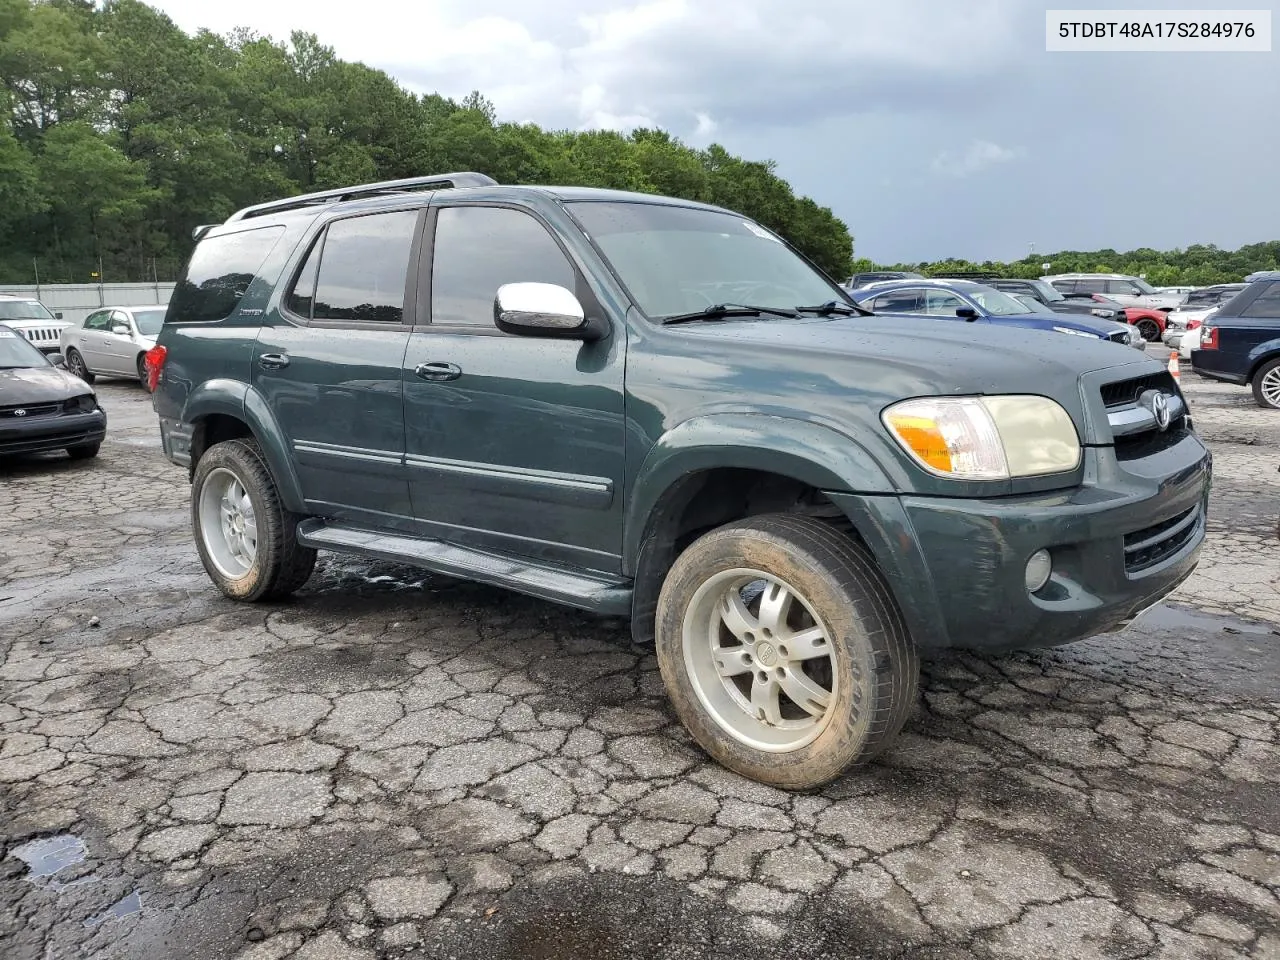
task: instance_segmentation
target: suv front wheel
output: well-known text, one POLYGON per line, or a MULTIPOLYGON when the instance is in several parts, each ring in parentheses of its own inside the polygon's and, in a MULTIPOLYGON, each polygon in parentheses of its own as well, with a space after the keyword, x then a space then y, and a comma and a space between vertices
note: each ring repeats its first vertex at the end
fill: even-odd
POLYGON ((197 548, 208 575, 227 597, 248 602, 283 598, 301 587, 311 575, 316 559, 316 550, 300 546, 295 539, 298 517, 283 508, 274 481, 255 441, 239 439, 214 444, 199 460, 193 476, 191 510, 197 548))
POLYGON ((699 744, 719 763, 747 777, 789 790, 817 787, 884 750, 898 734, 914 706, 919 674, 918 654, 888 588, 875 563, 860 544, 824 522, 804 516, 776 514, 755 517, 713 530, 692 543, 673 564, 661 591, 657 612, 657 655, 664 682, 677 714, 699 744))

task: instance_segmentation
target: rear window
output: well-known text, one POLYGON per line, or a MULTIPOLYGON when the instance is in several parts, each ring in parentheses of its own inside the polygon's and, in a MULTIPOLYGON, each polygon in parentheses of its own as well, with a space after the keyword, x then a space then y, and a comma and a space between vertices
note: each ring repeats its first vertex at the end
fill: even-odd
POLYGON ((217 322, 226 318, 234 312, 283 232, 283 226, 273 226, 206 238, 197 246, 182 278, 178 281, 170 301, 166 322, 175 323, 217 322))

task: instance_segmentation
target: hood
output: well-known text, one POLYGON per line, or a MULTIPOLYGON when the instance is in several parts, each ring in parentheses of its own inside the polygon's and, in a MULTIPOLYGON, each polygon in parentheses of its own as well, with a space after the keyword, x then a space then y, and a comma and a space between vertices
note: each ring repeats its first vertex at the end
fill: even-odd
POLYGON ((92 395, 94 391, 88 384, 69 373, 51 366, 9 369, 0 369, 0 406, 7 406, 53 402, 87 394, 92 395))
POLYGON ((1182 304, 1186 300, 1186 295, 1182 294, 1165 294, 1158 293, 1142 295, 1145 305, 1158 309, 1162 309, 1174 308, 1182 304))
POLYGON ((1052 312, 1018 315, 991 318, 991 324, 1019 326, 1052 331, 1052 327, 1062 327, 1093 334, 1104 339, 1114 333, 1118 326, 1124 326, 1113 321, 1094 317, 1087 313, 1075 313, 1069 314, 1052 312))

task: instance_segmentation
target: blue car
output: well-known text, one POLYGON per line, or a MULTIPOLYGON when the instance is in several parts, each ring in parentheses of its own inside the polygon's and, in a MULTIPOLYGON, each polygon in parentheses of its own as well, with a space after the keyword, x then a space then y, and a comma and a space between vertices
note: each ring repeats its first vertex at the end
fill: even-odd
POLYGON ((942 320, 992 323, 1094 338, 1145 349, 1146 343, 1128 325, 1086 316, 1036 311, 1011 295, 973 281, 920 279, 880 282, 850 292, 850 296, 860 305, 878 314, 911 316, 942 320))
POLYGON ((1253 282, 1206 318, 1201 329, 1198 350, 1193 344, 1190 354, 1194 371, 1206 377, 1230 383, 1251 386, 1256 402, 1264 408, 1280 409, 1280 272, 1272 272, 1253 282))

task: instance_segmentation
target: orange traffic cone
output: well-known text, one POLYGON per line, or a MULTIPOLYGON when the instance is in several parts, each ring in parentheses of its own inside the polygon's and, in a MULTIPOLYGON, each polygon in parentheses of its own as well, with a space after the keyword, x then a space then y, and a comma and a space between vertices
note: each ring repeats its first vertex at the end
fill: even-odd
POLYGON ((1176 379, 1180 379, 1179 360, 1179 352, 1175 348, 1170 355, 1168 366, 1168 371, 1171 376, 1176 379))

